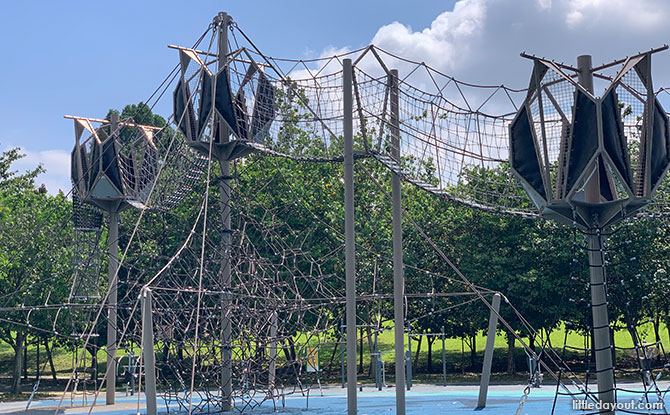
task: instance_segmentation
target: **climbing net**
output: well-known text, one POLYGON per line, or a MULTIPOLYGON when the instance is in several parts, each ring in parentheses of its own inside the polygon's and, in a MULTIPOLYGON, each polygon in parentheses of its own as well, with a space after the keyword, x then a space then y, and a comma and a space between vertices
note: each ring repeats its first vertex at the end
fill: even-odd
MULTIPOLYGON (((191 48, 180 48, 180 62, 148 101, 152 107, 181 81, 187 105, 155 133, 155 181, 144 184, 143 208, 124 212, 119 273, 113 277, 119 291, 119 347, 132 351, 143 342, 139 299, 144 288, 152 291, 159 389, 167 404, 191 412, 221 409, 221 389, 230 388, 241 412, 292 393, 304 393, 315 380, 314 353, 329 350, 327 371, 342 352, 341 324, 344 298, 340 168, 344 111, 342 103, 343 58, 354 60, 353 109, 356 155, 363 168, 356 171, 359 188, 382 189, 380 198, 368 200, 371 209, 360 214, 357 268, 366 277, 357 294, 360 325, 380 330, 389 319, 392 265, 389 238, 364 226, 390 209, 381 184, 393 172, 418 188, 444 199, 491 212, 535 218, 538 213, 508 168, 508 126, 527 90, 465 84, 422 63, 408 61, 373 46, 340 55, 317 60, 286 60, 265 56, 234 23, 230 31, 227 75, 235 104, 233 133, 248 146, 249 154, 233 163, 230 216, 232 224, 230 251, 223 252, 219 182, 226 179, 217 171, 211 142, 217 127, 203 118, 203 78, 216 61, 214 32, 211 27, 191 48), (230 266, 232 281, 221 281, 222 269, 230 266), (392 148, 392 129, 398 128, 399 147, 392 148), (223 384, 222 370, 231 370, 231 384, 223 384), (221 340, 227 329, 233 342, 226 346, 221 340), (398 68, 400 75, 395 82, 389 68, 398 68), (222 298, 230 299, 230 307, 222 308, 222 298), (230 362, 223 357, 227 346, 231 353, 230 362)), ((62 268, 70 283, 68 293, 55 290, 51 283, 64 275, 43 276, 20 290, 0 295, 2 320, 55 336, 79 347, 68 389, 75 390, 87 353, 95 356, 102 345, 109 287, 100 279, 105 246, 102 212, 81 201, 77 181, 72 191, 73 209, 54 239, 63 250, 74 237, 72 268, 62 268)), ((439 259, 450 265, 441 272, 432 271, 430 262, 408 264, 407 322, 427 319, 480 300, 494 291, 472 284, 433 243, 439 259)), ((648 356, 666 355, 657 341, 651 346, 636 337, 632 351, 641 365, 656 362, 641 371, 645 398, 662 393, 654 381, 665 368, 648 356)), ((589 396, 588 375, 583 379, 571 372, 561 354, 548 346, 543 354, 564 390, 573 385, 589 396)), ((123 137, 128 145, 146 139, 145 132, 124 118, 123 137)), ((649 214, 667 214, 668 191, 663 189, 649 214)), ((644 109, 631 103, 630 134, 636 132, 635 115, 644 109)), ((126 154, 120 170, 128 172, 131 168, 126 154)), ((628 329, 635 333, 638 322, 629 322, 628 329)), ((515 316, 532 330, 520 313, 515 316)), ((99 392, 103 385, 97 382, 92 389, 99 392)), ((389 217, 380 223, 390 229, 389 217)), ((589 359, 588 346, 581 351, 589 359)))

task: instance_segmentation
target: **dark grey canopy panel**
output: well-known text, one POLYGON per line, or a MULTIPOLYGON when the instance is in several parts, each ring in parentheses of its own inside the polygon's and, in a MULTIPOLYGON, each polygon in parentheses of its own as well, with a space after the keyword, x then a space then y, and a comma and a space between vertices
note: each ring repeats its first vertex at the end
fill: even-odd
POLYGON ((612 186, 612 179, 605 165, 602 155, 598 155, 598 171, 599 179, 600 195, 607 201, 611 201, 615 200, 616 196, 616 192, 612 186))
POLYGON ((197 135, 199 141, 211 114, 212 110, 212 98, 213 80, 211 75, 205 70, 201 70, 201 86, 200 101, 198 111, 198 124, 197 135))
POLYGON ((234 133, 239 134, 239 131, 233 101, 233 97, 231 91, 227 68, 225 67, 217 73, 216 78, 215 107, 220 116, 222 117, 234 133))
POLYGON ((651 166, 651 188, 654 189, 662 177, 667 167, 670 163, 670 140, 668 128, 668 117, 657 99, 655 99, 651 147, 651 156, 650 160, 651 166))
POLYGON ((71 179, 76 191, 80 191, 82 184, 83 178, 80 172, 83 166, 80 149, 76 145, 71 152, 71 179))
POLYGON ((596 103, 581 90, 577 88, 576 92, 574 116, 572 132, 572 144, 569 159, 567 179, 567 193, 569 193, 577 183, 580 176, 585 170, 589 162, 595 154, 599 147, 598 136, 597 108, 596 103))
POLYGON ((621 112, 616 91, 613 87, 602 100, 602 108, 603 142, 606 151, 621 177, 630 188, 632 188, 632 171, 631 171, 621 117, 621 112))
POLYGON ((87 187, 90 189, 94 186, 96 178, 100 172, 100 168, 102 151, 102 147, 101 143, 97 140, 93 140, 91 145, 92 149, 90 156, 89 154, 91 168, 88 185, 87 187))
POLYGON ((517 172, 545 201, 547 197, 533 139, 533 135, 526 106, 523 106, 513 123, 510 125, 512 166, 517 172))
POLYGON ((184 82, 180 79, 177 84, 174 94, 174 99, 173 104, 175 121, 178 123, 179 128, 186 137, 190 140, 195 140, 196 135, 195 116, 193 106, 190 100, 191 95, 189 89, 188 84, 184 82))
POLYGON ((103 175, 107 176, 112 184, 120 191, 123 192, 124 187, 122 182, 117 149, 113 139, 109 139, 102 143, 102 165, 103 175))

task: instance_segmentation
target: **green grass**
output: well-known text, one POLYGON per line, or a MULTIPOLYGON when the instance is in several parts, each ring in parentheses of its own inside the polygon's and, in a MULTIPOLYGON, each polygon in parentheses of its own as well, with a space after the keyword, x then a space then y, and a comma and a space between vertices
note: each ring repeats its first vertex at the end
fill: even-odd
MULTIPOLYGON (((470 369, 470 351, 466 344, 462 353, 461 339, 445 338, 445 352, 448 371, 464 377, 463 371, 470 369)), ((72 371, 74 352, 64 347, 57 347, 52 349, 55 368, 59 377, 68 377, 72 371)), ((502 371, 506 365, 507 353, 507 342, 504 332, 498 332, 495 343, 494 370, 502 371)), ((0 376, 10 376, 13 368, 13 349, 6 343, 0 341, 0 376)), ((442 367, 442 343, 439 336, 432 346, 433 364, 433 372, 441 373, 442 367)), ((378 336, 379 351, 393 351, 394 331, 385 331, 378 336)), ((35 345, 28 346, 27 363, 29 377, 34 378, 37 364, 37 349, 35 345)), ((323 370, 330 360, 335 345, 331 343, 320 346, 320 364, 323 370)), ((633 342, 626 330, 615 331, 615 344, 619 347, 633 347, 633 342)), ((551 341, 555 349, 560 352, 563 344, 565 332, 563 326, 551 333, 551 341)), ((51 373, 48 363, 45 348, 40 346, 40 371, 43 377, 50 377, 51 373)), ((427 365, 428 343, 424 337, 420 353, 418 372, 425 371, 427 365)), ((525 354, 517 341, 515 353, 518 371, 526 371, 525 354)), ((482 361, 486 340, 484 333, 479 333, 476 339, 478 365, 482 361)), ((581 348, 584 344, 584 338, 576 332, 570 332, 567 339, 567 345, 581 348)), ((640 334, 643 341, 654 342, 653 326, 649 323, 641 327, 640 334)), ((365 335, 363 347, 363 367, 366 374, 369 367, 370 360, 369 347, 365 335)), ((338 348, 331 367, 335 382, 340 370, 340 349, 338 348)), ((98 372, 101 377, 105 373, 106 353, 102 349, 98 353, 98 372)), ((387 367, 387 374, 391 374, 394 360, 394 353, 385 353, 382 357, 387 367)), ((663 325, 660 330, 661 339, 665 346, 670 345, 667 329, 663 325)), ((416 354, 417 341, 412 341, 413 360, 416 354)), ((90 367, 90 354, 85 353, 86 365, 90 367)), ((632 354, 625 355, 620 351, 620 357, 632 359, 632 354)), ((122 356, 128 352, 124 349, 120 349, 117 355, 122 356)), ((300 344, 305 338, 301 336, 295 340, 300 344)), ((140 349, 135 347, 134 353, 139 355, 140 349)), ((279 352, 278 359, 283 360, 283 353, 279 352)), ((405 350, 407 350, 407 336, 405 336, 405 350)), ((536 342, 536 347, 539 351, 539 338, 536 342)), ((523 339, 528 344, 528 338, 523 339)), ((159 343, 156 349, 160 350, 159 343)))

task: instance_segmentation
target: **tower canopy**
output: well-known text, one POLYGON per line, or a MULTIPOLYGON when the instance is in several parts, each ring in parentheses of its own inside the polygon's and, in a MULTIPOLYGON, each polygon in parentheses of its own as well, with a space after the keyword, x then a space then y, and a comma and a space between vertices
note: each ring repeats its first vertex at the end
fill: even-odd
POLYGON ((651 56, 654 50, 595 68, 588 66, 574 68, 541 58, 533 57, 534 65, 527 96, 511 124, 509 131, 511 168, 543 216, 583 227, 606 226, 634 214, 650 202, 670 163, 670 141, 668 117, 653 92, 651 72, 651 56), (606 80, 608 84, 600 96, 594 95, 592 77, 606 80), (619 70, 611 76, 598 72, 616 65, 619 70))
POLYGON ((108 212, 117 212, 132 207, 144 208, 158 171, 158 151, 153 139, 153 133, 160 128, 135 124, 130 120, 119 121, 116 113, 113 120, 97 120, 80 117, 69 117, 74 119, 76 143, 71 154, 71 179, 78 198, 108 212), (91 135, 85 140, 81 140, 85 131, 91 135), (97 128, 93 128, 93 123, 100 124, 97 128))
POLYGON ((253 55, 244 47, 229 51, 228 38, 228 28, 231 23, 230 16, 221 14, 214 19, 215 30, 210 43, 210 50, 216 41, 218 49, 214 54, 212 50, 205 51, 189 48, 170 46, 179 50, 180 75, 173 96, 174 118, 188 145, 202 154, 207 155, 212 151, 216 158, 223 161, 245 156, 254 151, 253 143, 264 143, 275 116, 275 88, 264 72, 265 66, 255 61, 253 55))

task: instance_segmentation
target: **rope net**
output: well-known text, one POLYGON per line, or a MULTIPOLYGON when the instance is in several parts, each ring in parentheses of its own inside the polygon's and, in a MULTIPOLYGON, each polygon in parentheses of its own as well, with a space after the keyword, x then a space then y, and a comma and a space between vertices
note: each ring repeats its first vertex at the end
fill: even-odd
MULTIPOLYGON (((323 368, 314 367, 314 352, 328 351, 326 370, 332 371, 342 352, 341 321, 344 315, 344 270, 341 163, 344 109, 342 102, 342 58, 354 60, 353 113, 356 155, 363 170, 357 169, 356 197, 367 209, 358 209, 356 266, 361 279, 358 295, 358 319, 366 335, 383 330, 391 319, 390 201, 383 194, 392 173, 399 174, 407 183, 447 201, 490 212, 535 218, 538 211, 508 168, 508 127, 527 91, 500 86, 480 86, 463 83, 424 64, 405 60, 373 46, 341 55, 315 60, 285 60, 265 56, 235 24, 231 26, 225 70, 217 69, 216 34, 212 27, 190 48, 180 48, 180 62, 147 103, 152 107, 172 89, 176 112, 150 138, 134 119, 122 118, 119 133, 110 135, 118 147, 114 168, 94 149, 96 136, 110 129, 109 121, 89 129, 90 137, 82 142, 83 157, 103 170, 118 168, 129 209, 122 214, 120 268, 113 280, 119 291, 118 345, 129 353, 142 344, 139 296, 144 288, 152 291, 159 391, 168 406, 191 412, 214 411, 223 408, 222 390, 230 387, 238 410, 245 411, 270 401, 277 406, 284 395, 306 393, 323 368), (206 95, 205 84, 226 78, 230 90, 232 114, 225 125, 213 121, 214 110, 227 117, 206 95), (230 192, 231 246, 226 252, 219 199, 221 190, 230 192), (222 177, 215 158, 234 158, 232 177, 222 177), (236 146, 215 142, 221 128, 229 128, 236 146), (396 127, 399 132, 399 161, 393 157, 391 134, 396 127), (399 68, 400 75, 396 89, 389 68, 399 68), (231 267, 231 282, 222 281, 222 269, 231 267), (224 385, 222 371, 231 370, 231 385, 224 385), (382 228, 370 230, 367 222, 381 223, 382 228), (230 189, 219 183, 232 179, 230 189), (228 331, 231 344, 222 342, 228 331)), ((73 210, 51 238, 63 250, 74 240, 74 253, 56 275, 46 275, 15 291, 0 293, 0 320, 58 337, 78 347, 67 391, 74 394, 87 362, 103 345, 110 287, 100 273, 106 264, 101 211, 82 201, 88 170, 75 180, 72 194, 73 210), (60 292, 50 283, 66 274, 70 293, 60 292)), ((495 291, 472 284, 417 231, 413 244, 422 255, 407 263, 406 323, 411 324, 434 319, 461 306, 473 311, 482 297, 495 291)), ((543 123, 550 143, 542 157, 550 160, 552 169, 560 169, 560 138, 567 133, 563 115, 571 113, 574 97, 570 83, 548 71, 541 81, 548 93, 531 105, 532 118, 539 116, 539 105, 556 108, 543 123)), ((639 143, 639 120, 644 112, 639 79, 627 74, 618 92, 630 145, 639 143)), ((589 377, 576 376, 560 352, 546 345, 540 359, 564 390, 576 389, 589 396, 589 377)), ((670 194, 666 177, 646 215, 666 215, 670 194)), ((646 398, 660 367, 653 366, 641 392, 646 398)), ((512 318, 528 332, 537 333, 519 312, 512 318)), ((639 340, 633 348, 639 361, 649 348, 639 340)), ((96 397, 104 385, 94 381, 96 397)))

